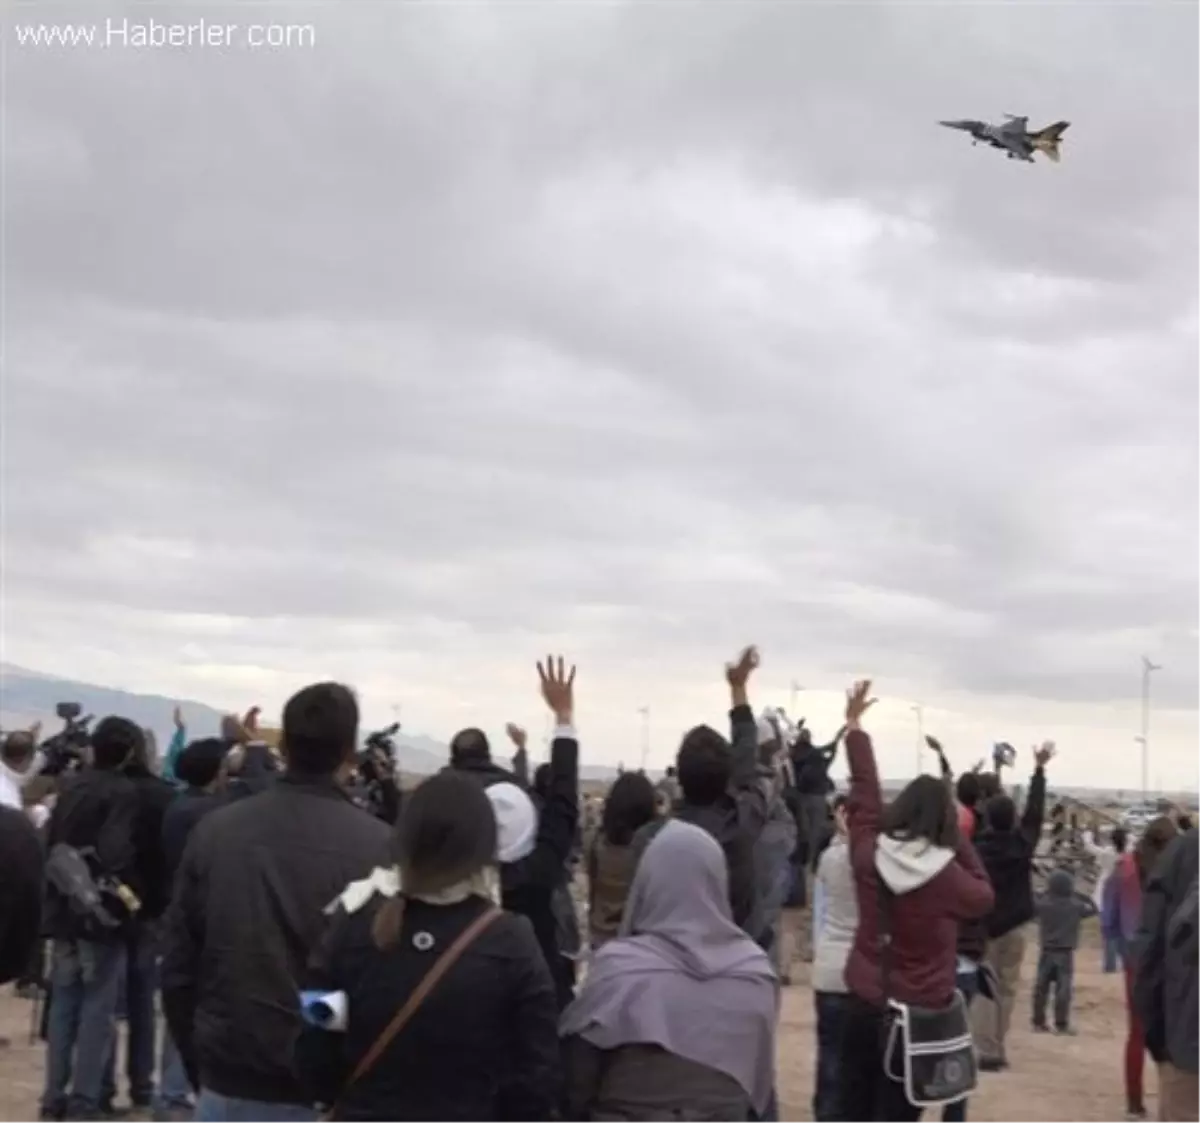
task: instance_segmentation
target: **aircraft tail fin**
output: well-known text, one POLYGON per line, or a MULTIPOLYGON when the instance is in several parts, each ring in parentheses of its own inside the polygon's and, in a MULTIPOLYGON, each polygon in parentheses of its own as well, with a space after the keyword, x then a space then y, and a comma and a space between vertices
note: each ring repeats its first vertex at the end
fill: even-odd
POLYGON ((1069 126, 1069 121, 1059 121, 1042 129, 1031 135, 1030 142, 1033 149, 1041 152, 1053 162, 1058 163, 1062 157, 1060 147, 1063 134, 1069 126))

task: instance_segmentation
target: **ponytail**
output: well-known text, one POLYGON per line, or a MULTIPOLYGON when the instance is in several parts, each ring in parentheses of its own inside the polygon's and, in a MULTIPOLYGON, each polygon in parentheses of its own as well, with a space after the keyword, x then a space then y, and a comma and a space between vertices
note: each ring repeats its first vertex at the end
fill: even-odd
POLYGON ((381 951, 388 951, 393 949, 399 944, 405 915, 406 899, 402 893, 386 899, 377 912, 372 922, 371 933, 374 944, 381 951))

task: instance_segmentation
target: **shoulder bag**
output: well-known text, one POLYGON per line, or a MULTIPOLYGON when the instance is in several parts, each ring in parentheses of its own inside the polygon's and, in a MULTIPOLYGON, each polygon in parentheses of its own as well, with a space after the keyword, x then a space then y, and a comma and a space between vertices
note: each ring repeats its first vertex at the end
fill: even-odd
POLYGON ((322 1119, 330 1121, 337 1119, 339 1107, 349 1090, 372 1069, 444 976, 470 946, 501 914, 502 910, 492 907, 483 913, 467 927, 436 961, 403 1005, 360 1060, 343 1087, 338 1099, 322 1119))

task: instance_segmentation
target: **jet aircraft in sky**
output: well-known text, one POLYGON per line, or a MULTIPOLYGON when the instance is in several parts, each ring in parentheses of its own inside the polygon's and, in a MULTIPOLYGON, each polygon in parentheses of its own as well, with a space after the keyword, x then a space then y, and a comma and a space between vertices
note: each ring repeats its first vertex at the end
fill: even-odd
POLYGON ((1070 123, 1066 121, 1059 121, 1031 133, 1028 127, 1028 117, 1006 114, 1004 123, 998 125, 971 119, 940 121, 942 126, 967 132, 973 137, 973 144, 983 143, 1006 152, 1009 158, 1032 162, 1034 152, 1041 152, 1054 163, 1060 162, 1060 139, 1070 123))

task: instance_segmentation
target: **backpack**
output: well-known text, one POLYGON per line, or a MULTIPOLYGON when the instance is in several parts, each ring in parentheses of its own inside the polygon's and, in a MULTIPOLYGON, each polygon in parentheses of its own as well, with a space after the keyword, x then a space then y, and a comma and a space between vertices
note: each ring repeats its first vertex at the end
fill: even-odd
POLYGON ((91 848, 81 850, 64 843, 58 843, 51 848, 46 864, 46 879, 66 903, 69 920, 68 925, 72 938, 101 943, 114 941, 122 934, 124 927, 141 905, 128 889, 109 878, 97 878, 94 871, 95 855, 91 848))

